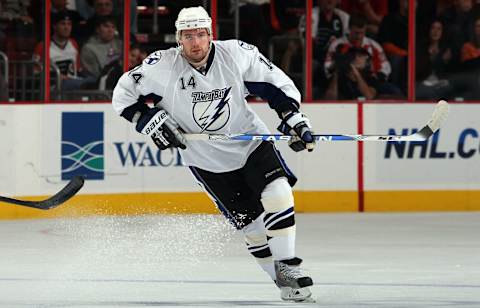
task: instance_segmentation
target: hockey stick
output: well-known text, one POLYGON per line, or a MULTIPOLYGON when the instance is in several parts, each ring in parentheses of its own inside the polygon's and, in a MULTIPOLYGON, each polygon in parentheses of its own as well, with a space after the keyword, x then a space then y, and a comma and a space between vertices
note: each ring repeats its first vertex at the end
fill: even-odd
POLYGON ((43 210, 48 210, 56 207, 65 202, 75 195, 83 186, 84 182, 84 178, 80 176, 75 176, 77 177, 72 178, 68 184, 61 190, 53 196, 45 200, 39 201, 27 201, 21 200, 0 196, 0 202, 4 202, 43 210))
MULTIPOLYGON (((417 132, 409 135, 365 135, 343 134, 316 134, 312 136, 318 141, 384 141, 388 142, 397 141, 425 141, 438 130, 448 114, 449 106, 447 102, 442 100, 437 103, 432 116, 425 126, 417 132)), ((293 138, 295 136, 276 134, 209 134, 202 133, 198 134, 184 134, 185 140, 258 140, 270 141, 279 140, 287 141, 293 138)))

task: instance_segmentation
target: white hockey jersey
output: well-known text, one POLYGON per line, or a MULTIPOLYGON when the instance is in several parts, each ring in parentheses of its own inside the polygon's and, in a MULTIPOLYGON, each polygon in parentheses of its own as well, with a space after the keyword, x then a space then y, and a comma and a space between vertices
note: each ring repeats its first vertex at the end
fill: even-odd
MULTIPOLYGON (((206 133, 233 134, 237 133, 266 134, 270 133, 265 124, 249 106, 245 98, 250 94, 259 96, 267 100, 270 106, 278 112, 289 110, 298 110, 301 99, 300 94, 290 78, 260 53, 257 48, 242 41, 230 40, 226 41, 213 41, 205 72, 201 72, 190 65, 181 54, 179 48, 157 51, 148 56, 141 65, 124 74, 114 89, 112 104, 116 112, 128 119, 124 114, 136 104, 143 104, 149 97, 161 108, 167 111, 186 133, 206 133)), ((245 163, 250 153, 259 145, 260 141, 246 141, 188 141, 186 150, 179 150, 184 162, 189 165, 213 172, 226 172, 241 168, 245 163)))

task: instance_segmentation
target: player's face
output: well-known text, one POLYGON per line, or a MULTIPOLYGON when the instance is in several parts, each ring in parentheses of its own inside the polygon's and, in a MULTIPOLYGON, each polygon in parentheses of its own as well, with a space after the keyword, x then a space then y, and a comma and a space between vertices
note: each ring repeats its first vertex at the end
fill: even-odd
POLYGON ((179 43, 183 46, 183 51, 186 58, 194 62, 198 62, 202 60, 207 56, 209 48, 210 40, 210 36, 208 33, 207 29, 193 29, 189 30, 182 30, 179 43))

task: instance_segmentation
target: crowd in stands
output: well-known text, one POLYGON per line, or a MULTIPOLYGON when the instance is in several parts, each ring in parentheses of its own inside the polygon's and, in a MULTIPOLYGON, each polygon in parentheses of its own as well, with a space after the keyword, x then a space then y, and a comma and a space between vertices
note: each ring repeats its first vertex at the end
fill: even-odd
MULTIPOLYGON (((120 1, 110 0, 52 0, 50 13, 51 33, 49 50, 51 66, 51 91, 104 90, 112 90, 117 80, 108 80, 104 82, 111 74, 117 76, 119 71, 123 72, 123 36, 119 28, 123 19, 121 18, 123 7, 120 1)), ((33 0, 12 1, 8 0, 0 0, 0 51, 6 55, 13 69, 15 61, 20 62, 25 66, 34 66, 33 70, 39 80, 43 77, 44 55, 44 2, 33 0)), ((139 64, 138 57, 146 57, 145 53, 136 53, 135 63, 139 64)), ((13 86, 20 81, 12 79, 13 86)), ((136 37, 132 36, 132 42, 136 37)))
MULTIPOLYGON (((313 0, 311 35, 313 50, 312 68, 313 76, 313 99, 337 100, 374 99, 403 99, 407 97, 409 55, 408 0, 313 0)), ((51 64, 52 91, 111 90, 123 71, 123 2, 116 0, 51 0, 51 40, 49 49, 51 64)), ((474 0, 417 0, 416 17, 416 83, 415 92, 417 100, 461 97, 467 100, 480 98, 480 1, 474 0)), ((306 0, 232 0, 219 2, 218 30, 222 39, 233 38, 233 31, 228 32, 238 3, 239 21, 239 39, 255 45, 275 63, 288 73, 300 89, 304 90, 306 7, 306 0)), ((44 0, 0 0, 0 51, 8 56, 9 61, 29 61, 36 63, 35 74, 43 75, 44 40, 44 0)), ((140 64, 149 52, 165 46, 152 39, 147 42, 137 40, 137 31, 141 27, 137 20, 137 5, 152 5, 149 1, 129 1, 132 7, 129 59, 130 69, 140 64)), ((165 24, 173 25, 177 13, 183 6, 204 5, 201 0, 163 0, 159 18, 170 19, 165 24)), ((6 97, 2 88, 10 81, 0 74, 0 101, 6 97)), ((160 36, 173 30, 162 27, 160 36)))
POLYGON ((456 0, 454 1, 431 1, 419 2, 417 13, 417 28, 416 78, 417 82, 416 93, 418 99, 428 99, 436 97, 442 97, 452 99, 461 98, 465 100, 478 100, 480 96, 480 5, 476 0, 456 0))

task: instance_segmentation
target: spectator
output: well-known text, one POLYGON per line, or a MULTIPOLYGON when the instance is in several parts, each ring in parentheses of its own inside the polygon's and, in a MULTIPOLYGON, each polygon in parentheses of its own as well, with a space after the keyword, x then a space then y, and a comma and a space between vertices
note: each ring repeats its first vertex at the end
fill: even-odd
POLYGON ((335 65, 332 78, 331 78, 324 98, 328 100, 338 100, 336 99, 347 100, 356 99, 360 97, 367 99, 375 99, 377 92, 377 81, 371 71, 368 63, 370 56, 368 52, 362 48, 348 46, 341 44, 335 49, 335 65))
POLYGON ((94 11, 95 12, 91 2, 93 1, 89 0, 75 0, 76 9, 83 19, 87 20, 94 15, 94 11))
POLYGON ((122 41, 115 36, 116 30, 115 18, 107 16, 97 19, 96 34, 89 39, 81 51, 81 63, 83 67, 89 74, 91 76, 97 79, 102 76, 102 70, 108 66, 113 65, 120 65, 122 53, 122 41))
POLYGON ((32 24, 33 20, 29 15, 28 11, 30 4, 30 0, 18 0, 14 1, 8 0, 0 0, 0 19, 3 21, 8 21, 19 22, 27 24, 32 24))
POLYGON ((470 40, 465 43, 464 44, 461 50, 461 72, 455 80, 455 85, 458 89, 458 84, 462 85, 464 92, 462 95, 465 99, 476 100, 480 98, 480 89, 479 91, 480 82, 480 17, 477 17, 474 22, 472 30, 470 32, 470 40))
POLYGON ((460 62, 460 51, 463 45, 469 38, 469 34, 473 27, 475 16, 474 11, 473 0, 454 0, 453 6, 440 16, 440 19, 447 28, 445 30, 447 38, 449 41, 452 48, 452 61, 457 64, 460 62))
POLYGON ((372 67, 370 70, 380 78, 385 80, 391 74, 391 67, 381 46, 374 40, 366 36, 366 19, 359 15, 354 15, 350 18, 349 25, 349 33, 336 40, 330 45, 325 62, 325 68, 327 76, 331 75, 330 71, 334 63, 334 57, 333 57, 338 45, 343 44, 350 47, 362 48, 368 51, 372 59, 371 63, 372 67))
MULTIPOLYGON (((422 0, 417 3, 416 10, 416 22, 415 20, 416 32, 417 34, 424 33, 428 33, 430 30, 430 26, 432 22, 436 19, 438 15, 437 12, 438 0, 422 0)), ((418 34, 417 37, 418 39, 418 34)))
POLYGON ((72 26, 72 31, 73 37, 77 37, 81 36, 81 32, 80 31, 81 27, 85 26, 86 22, 77 11, 71 10, 67 8, 67 0, 52 0, 52 6, 51 11, 52 19, 55 19, 55 14, 57 14, 61 12, 67 12, 71 18, 72 26))
POLYGON ((449 68, 452 57, 451 49, 448 45, 444 32, 444 28, 443 23, 439 20, 435 20, 431 23, 427 41, 420 41, 417 47, 416 74, 417 85, 416 88, 416 99, 432 99, 441 97, 448 98, 452 96, 452 86, 448 77, 449 68))
POLYGON ((364 17, 359 15, 354 15, 350 18, 349 25, 349 34, 342 37, 334 41, 330 46, 327 55, 324 68, 327 77, 331 77, 334 70, 335 61, 334 56, 339 45, 343 45, 343 48, 347 50, 354 47, 366 50, 370 56, 369 69, 378 82, 377 87, 377 94, 381 94, 385 96, 389 96, 398 97, 403 95, 398 87, 388 82, 387 79, 391 72, 391 67, 381 46, 374 40, 366 36, 366 21, 364 17))
MULTIPOLYGON (((101 74, 105 77, 100 79, 99 85, 99 89, 104 90, 109 90, 114 89, 118 81, 124 72, 122 66, 118 65, 107 65, 103 70, 103 74, 101 74)), ((142 63, 142 62, 148 55, 146 51, 140 45, 134 44, 130 46, 129 53, 129 66, 128 70, 131 70, 142 63)))
POLYGON ((465 43, 464 44, 461 50, 461 62, 472 61, 470 60, 478 59, 480 56, 480 17, 475 20, 473 31, 470 31, 470 36, 471 36, 470 40, 465 43))
POLYGON ((397 0, 399 4, 398 11, 392 12, 385 16, 380 25, 378 36, 378 39, 382 46, 392 67, 392 72, 390 79, 393 83, 400 86, 405 94, 407 90, 408 42, 408 0, 397 0))
POLYGON ((254 45, 264 54, 267 54, 268 50, 268 42, 269 38, 272 34, 273 30, 270 24, 270 18, 269 14, 270 6, 270 0, 230 0, 230 14, 233 13, 236 4, 238 3, 239 9, 239 18, 240 22, 239 33, 239 39, 254 45), (251 30, 255 28, 255 32, 251 30))
POLYGON ((18 0, 14 1, 10 0, 0 0, 0 32, 6 33, 8 37, 9 33, 14 36, 23 37, 27 36, 29 37, 33 35, 33 20, 28 11, 30 6, 30 0, 18 0))
MULTIPOLYGON (((319 0, 318 5, 312 9, 312 28, 313 50, 313 69, 314 83, 313 87, 314 91, 314 97, 323 96, 321 95, 326 87, 326 78, 323 66, 329 46, 333 41, 347 34, 348 30, 348 23, 350 16, 345 12, 337 8, 338 0, 319 0)), ((301 32, 305 32, 305 16, 303 16, 300 24, 301 32)))
MULTIPOLYGON (((319 46, 321 51, 322 51, 326 54, 327 49, 330 43, 332 43, 335 39, 347 34, 348 30, 349 14, 337 8, 339 0, 318 0, 318 6, 313 7, 312 12, 312 37, 314 40, 314 45, 319 46)), ((301 23, 304 24, 305 17, 303 15, 301 23)))
POLYGON ((271 21, 273 29, 280 33, 289 32, 293 32, 297 31, 298 26, 300 19, 305 13, 305 0, 270 0, 271 21))
POLYGON ((370 35, 375 36, 378 32, 378 28, 380 24, 383 19, 388 13, 388 0, 341 0, 341 9, 352 15, 360 15, 364 16, 367 20, 367 30, 370 35))
MULTIPOLYGON (((64 91, 80 89, 88 80, 82 78, 77 74, 80 70, 79 51, 77 42, 71 37, 72 27, 72 17, 68 11, 62 11, 53 15, 52 23, 53 29, 53 34, 51 38, 50 49, 50 57, 51 61, 60 71, 62 83, 61 86, 64 91)), ((39 42, 35 48, 33 58, 37 61, 43 60, 44 42, 39 42)))
POLYGON ((270 4, 271 20, 272 28, 280 34, 277 38, 278 46, 277 50, 284 50, 281 53, 280 66, 293 80, 298 87, 302 84, 303 76, 303 58, 301 40, 298 28, 301 17, 305 14, 305 0, 271 0, 270 4))
POLYGON ((102 18, 108 16, 116 17, 114 13, 114 8, 112 0, 93 0, 94 11, 94 15, 87 20, 85 25, 82 27, 80 40, 82 46, 86 39, 87 39, 94 35, 96 31, 97 21, 102 18))
POLYGON ((148 55, 144 48, 143 49, 140 45, 134 44, 130 46, 129 59, 129 70, 130 70, 137 66, 141 64, 142 62, 148 55))

